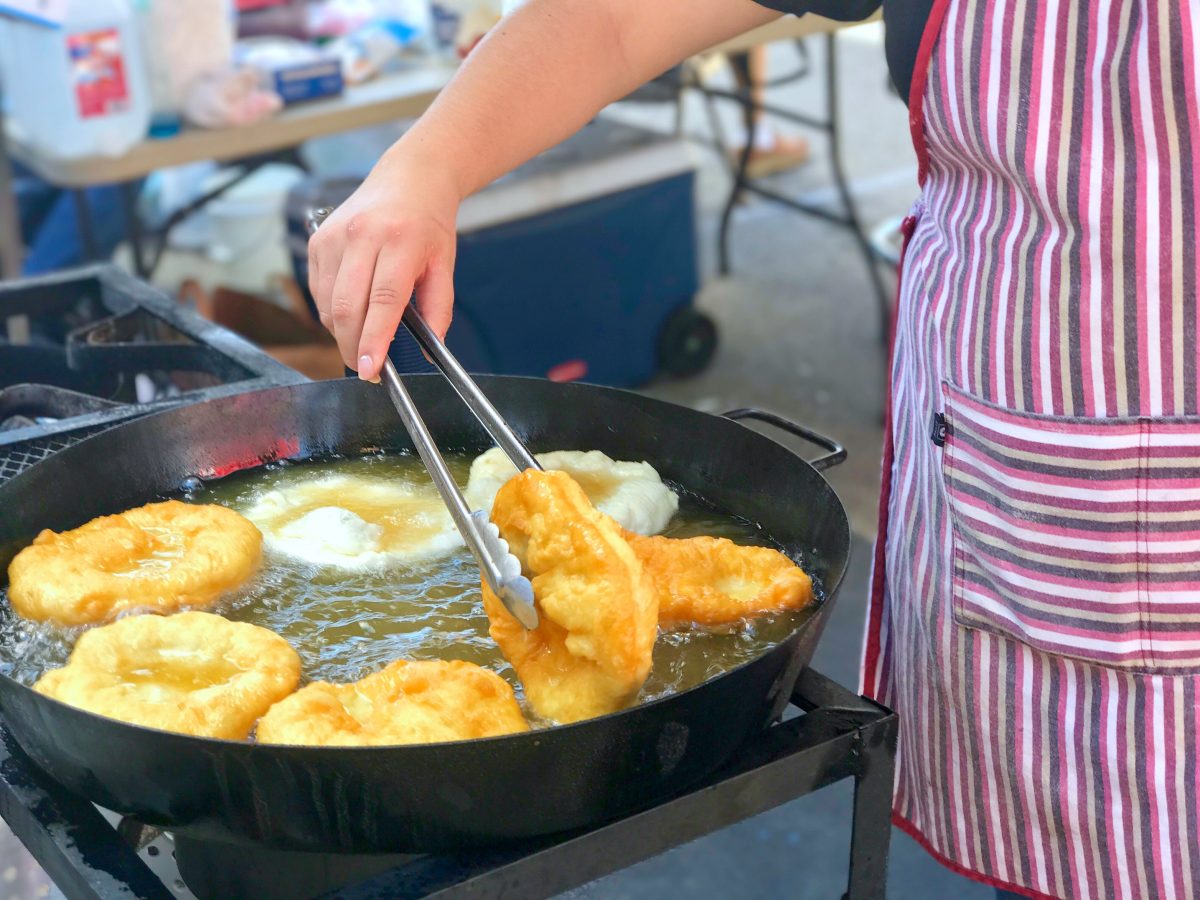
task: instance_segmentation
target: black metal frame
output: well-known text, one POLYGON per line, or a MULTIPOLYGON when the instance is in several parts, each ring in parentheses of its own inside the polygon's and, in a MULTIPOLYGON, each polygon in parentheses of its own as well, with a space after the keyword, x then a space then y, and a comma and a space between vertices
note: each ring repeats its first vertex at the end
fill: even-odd
MULTIPOLYGON (((97 366, 100 372, 111 365, 113 371, 133 371, 130 367, 143 362, 150 369, 174 370, 181 361, 188 363, 183 368, 218 376, 224 383, 186 391, 146 403, 109 404, 95 398, 54 423, 42 423, 0 431, 0 484, 34 463, 70 445, 117 424, 173 406, 276 385, 300 383, 309 379, 280 363, 229 330, 209 322, 152 287, 105 263, 0 284, 0 328, 5 317, 48 316, 76 306, 83 297, 89 299, 102 317, 68 335, 63 364, 73 371, 97 366), (97 345, 89 344, 89 338, 108 328, 119 333, 124 324, 147 314, 185 336, 191 343, 128 342, 110 337, 97 345)), ((0 336, 0 361, 8 355, 37 348, 7 345, 0 336)))
MULTIPOLYGON (((379 897, 471 898, 508 896, 547 897, 604 876, 846 778, 855 779, 849 874, 844 900, 872 900, 885 895, 897 718, 894 713, 845 689, 811 669, 800 677, 791 702, 805 712, 774 726, 744 748, 724 769, 701 785, 651 809, 581 833, 511 848, 424 856, 337 892, 337 896, 358 900, 379 897)), ((67 897, 86 900, 117 895, 155 900, 173 896, 121 834, 141 834, 137 826, 114 829, 92 805, 66 791, 29 763, 5 728, 0 727, 0 814, 67 897)))
POLYGON ((262 387, 307 381, 303 376, 273 359, 244 339, 182 307, 155 288, 128 275, 111 264, 101 264, 0 283, 0 317, 26 315, 35 316, 60 307, 67 307, 86 296, 108 311, 109 317, 84 327, 87 335, 102 327, 119 328, 122 318, 147 313, 189 338, 191 344, 123 343, 111 341, 99 346, 89 346, 84 333, 68 340, 68 357, 73 368, 102 362, 98 357, 117 355, 130 365, 141 361, 151 368, 186 362, 195 368, 225 377, 226 384, 188 392, 177 397, 138 405, 123 405, 66 419, 55 424, 10 430, 0 435, 0 450, 25 442, 116 423, 181 403, 221 396, 262 387))
MULTIPOLYGON (((848 230, 854 237, 861 253, 877 300, 881 340, 886 343, 890 327, 891 296, 878 268, 878 260, 864 227, 848 184, 842 160, 837 61, 837 34, 825 35, 825 108, 822 114, 814 115, 755 101, 751 84, 748 53, 730 54, 729 62, 743 87, 733 91, 714 88, 694 78, 685 85, 703 95, 709 108, 710 120, 716 122, 712 104, 717 100, 733 101, 741 107, 745 120, 746 143, 736 160, 732 160, 718 128, 714 128, 714 138, 728 167, 733 183, 721 217, 718 241, 719 270, 724 276, 730 273, 729 234, 733 213, 744 194, 750 193, 804 215, 810 216, 848 230), (757 121, 764 113, 824 133, 828 140, 829 160, 842 211, 809 204, 786 195, 747 175, 753 147, 757 121)), ((807 49, 802 39, 796 45, 803 61, 796 72, 767 82, 763 87, 768 88, 806 77, 809 73, 807 49)))

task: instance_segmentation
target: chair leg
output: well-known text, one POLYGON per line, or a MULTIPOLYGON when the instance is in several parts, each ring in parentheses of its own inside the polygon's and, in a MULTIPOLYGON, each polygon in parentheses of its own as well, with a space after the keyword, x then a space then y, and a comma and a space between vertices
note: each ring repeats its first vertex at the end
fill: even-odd
MULTIPOLYGON (((719 273, 727 276, 731 269, 729 249, 729 234, 733 213, 743 193, 747 180, 748 165, 755 145, 757 122, 755 103, 750 89, 751 79, 749 54, 731 54, 729 62, 745 92, 745 98, 740 103, 744 119, 745 141, 733 170, 733 182, 721 217, 718 238, 719 273)), ((728 160, 728 145, 722 147, 722 155, 728 160)))

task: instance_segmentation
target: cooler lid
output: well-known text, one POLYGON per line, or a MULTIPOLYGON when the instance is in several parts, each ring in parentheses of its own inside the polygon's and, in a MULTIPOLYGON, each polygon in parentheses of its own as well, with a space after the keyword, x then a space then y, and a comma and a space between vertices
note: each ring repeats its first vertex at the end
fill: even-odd
POLYGON ((498 180, 466 200, 459 211, 458 232, 468 232, 522 219, 694 171, 696 167, 689 147, 682 139, 599 117, 575 135, 498 180))

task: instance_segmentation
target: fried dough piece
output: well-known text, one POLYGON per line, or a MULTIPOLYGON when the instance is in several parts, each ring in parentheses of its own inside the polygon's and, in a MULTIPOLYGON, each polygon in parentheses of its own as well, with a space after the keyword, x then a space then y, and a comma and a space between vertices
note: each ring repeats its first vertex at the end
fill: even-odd
POLYGON ((186 612, 170 616, 136 615, 87 631, 78 640, 65 667, 49 671, 33 687, 44 695, 97 714, 135 724, 197 736, 230 739, 246 739, 255 721, 275 703, 296 689, 302 668, 298 654, 284 639, 264 628, 202 612, 186 612))
MULTIPOLYGON (((665 528, 678 509, 679 499, 672 489, 665 484, 656 470, 647 462, 615 461, 600 451, 568 451, 538 453, 536 458, 544 469, 568 472, 584 490, 592 504, 601 512, 613 518, 624 528, 640 534, 656 534, 665 528)), ((465 495, 473 509, 482 509, 490 514, 498 489, 517 473, 517 469, 500 448, 495 447, 480 455, 472 463, 465 495)))
POLYGON ((353 571, 409 564, 445 554, 462 546, 462 541, 443 502, 431 482, 416 484, 401 480, 336 473, 296 482, 261 495, 245 512, 247 518, 260 528, 269 549, 312 564, 353 571))
POLYGON ((659 624, 668 630, 689 625, 716 626, 767 613, 802 609, 813 600, 813 589, 810 577, 785 555, 771 548, 738 545, 727 539, 703 536, 684 539, 641 536, 627 531, 624 536, 640 560, 655 589, 659 606, 659 624))
POLYGON ((379 671, 351 684, 313 683, 274 705, 259 722, 255 736, 259 743, 334 746, 392 745, 456 741, 528 731, 511 686, 501 676, 465 661, 396 661, 379 671))
POLYGON ((15 611, 25 618, 67 625, 81 625, 108 621, 129 610, 172 612, 182 608, 209 605, 223 593, 243 583, 256 569, 261 557, 262 536, 255 526, 236 512, 219 505, 197 505, 173 500, 146 505, 120 514, 97 518, 78 528, 61 533, 45 530, 13 559, 9 567, 9 599, 15 611))
POLYGON ((491 635, 516 670, 533 709, 544 718, 566 723, 605 714, 624 707, 634 699, 650 671, 657 628, 657 597, 635 554, 623 537, 619 526, 592 506, 581 487, 565 472, 528 470, 507 482, 498 493, 491 516, 532 582, 541 620, 537 629, 526 631, 484 583, 483 594, 491 635))

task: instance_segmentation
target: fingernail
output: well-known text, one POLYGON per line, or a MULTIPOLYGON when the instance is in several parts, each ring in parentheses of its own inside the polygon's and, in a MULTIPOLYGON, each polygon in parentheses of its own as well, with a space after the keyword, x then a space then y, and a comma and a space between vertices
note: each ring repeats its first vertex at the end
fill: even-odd
POLYGON ((360 379, 369 381, 374 380, 366 374, 372 372, 372 358, 368 355, 361 355, 358 361, 358 373, 360 379))

